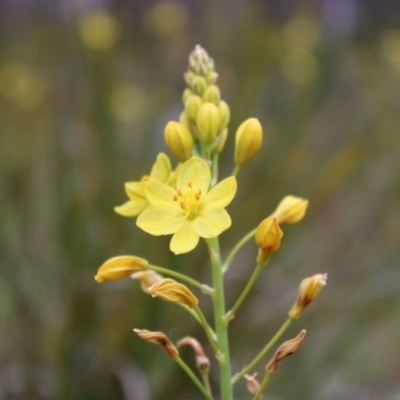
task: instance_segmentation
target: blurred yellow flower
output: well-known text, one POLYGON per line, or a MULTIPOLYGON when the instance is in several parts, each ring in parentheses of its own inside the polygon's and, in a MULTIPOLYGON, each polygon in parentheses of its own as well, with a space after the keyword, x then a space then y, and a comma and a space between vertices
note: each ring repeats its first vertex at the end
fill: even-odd
POLYGON ((80 38, 85 46, 91 49, 101 51, 108 51, 115 45, 120 35, 120 27, 116 19, 111 15, 105 12, 99 11, 95 11, 84 16, 79 22, 78 27, 80 38))
POLYGON ((156 161, 152 168, 149 176, 145 175, 142 177, 141 181, 125 182, 125 191, 130 200, 120 206, 117 206, 113 209, 119 214, 126 217, 131 217, 139 215, 149 204, 148 199, 147 201, 145 190, 145 182, 150 181, 154 181, 164 183, 168 185, 173 185, 175 182, 176 174, 171 169, 171 164, 168 156, 161 152, 157 157, 156 161))
POLYGON ((209 191, 211 176, 209 168, 203 159, 193 157, 182 165, 177 177, 176 190, 165 184, 151 180, 146 183, 146 197, 150 204, 138 217, 137 224, 141 229, 155 236, 173 234, 170 244, 170 250, 176 254, 187 253, 195 248, 199 241, 199 237, 210 238, 217 236, 230 227, 231 219, 225 208, 232 200, 236 193, 237 185, 235 177, 229 177, 219 183, 209 191))

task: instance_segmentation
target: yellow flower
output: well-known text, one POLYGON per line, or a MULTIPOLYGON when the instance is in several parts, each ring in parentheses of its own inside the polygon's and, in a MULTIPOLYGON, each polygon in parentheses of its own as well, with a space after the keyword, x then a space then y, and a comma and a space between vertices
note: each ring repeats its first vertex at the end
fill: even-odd
POLYGON ((150 204, 140 215, 137 221, 137 226, 153 236, 173 234, 170 244, 170 250, 176 254, 187 253, 195 248, 199 241, 199 237, 210 238, 218 236, 231 225, 231 219, 225 208, 232 200, 236 192, 237 186, 235 177, 229 177, 219 183, 209 191, 211 175, 210 170, 203 159, 193 157, 182 165, 177 177, 176 190, 165 184, 149 180, 146 184, 146 197, 150 204))
POLYGON ((289 224, 293 224, 298 222, 304 217, 306 210, 308 206, 308 200, 293 196, 289 195, 283 198, 272 215, 278 218, 278 222, 281 224, 285 223, 289 224))
POLYGON ((95 277, 95 280, 100 283, 106 281, 104 280, 109 280, 113 281, 122 279, 133 274, 134 272, 141 271, 147 268, 149 264, 147 260, 134 256, 118 256, 112 258, 108 260, 99 268, 97 273, 95 277))
POLYGON ((146 198, 145 187, 145 182, 150 180, 165 183, 169 185, 173 185, 176 179, 176 175, 171 170, 171 164, 168 156, 161 152, 157 157, 156 161, 152 168, 149 176, 145 175, 142 177, 141 181, 127 182, 125 184, 125 190, 130 200, 120 206, 115 207, 114 210, 119 214, 126 217, 131 217, 139 215, 149 204, 146 198))

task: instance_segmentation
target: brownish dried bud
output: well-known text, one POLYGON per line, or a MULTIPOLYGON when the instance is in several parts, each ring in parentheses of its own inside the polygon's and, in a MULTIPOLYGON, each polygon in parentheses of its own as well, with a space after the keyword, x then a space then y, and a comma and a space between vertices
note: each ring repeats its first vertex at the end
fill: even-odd
POLYGON ((152 343, 162 347, 165 349, 169 357, 173 359, 179 357, 179 352, 175 346, 166 335, 162 332, 154 332, 143 329, 144 330, 138 329, 134 329, 134 332, 142 339, 150 343, 152 343))
POLYGON ((191 308, 196 307, 199 301, 194 295, 185 285, 181 284, 170 278, 166 278, 152 285, 149 289, 150 292, 153 297, 159 297, 167 301, 172 302, 180 302, 186 305, 191 308))
POLYGON ((295 353, 300 349, 305 337, 306 330, 302 330, 296 338, 289 340, 285 342, 279 347, 270 361, 267 365, 266 368, 267 373, 274 373, 278 368, 280 362, 285 358, 295 353))
POLYGON ((201 345, 195 338, 187 336, 181 339, 177 342, 177 346, 180 347, 184 345, 186 345, 191 346, 194 352, 195 352, 196 360, 196 365, 199 371, 202 372, 208 372, 210 368, 210 362, 208 358, 205 354, 201 345))
MULTIPOLYGON (((257 374, 251 375, 253 376, 249 375, 246 374, 244 377, 247 383, 247 389, 249 393, 253 396, 257 393, 260 388, 260 384, 255 377, 257 374)), ((258 400, 262 400, 262 396, 260 396, 258 400)))
POLYGON ((326 283, 327 278, 327 274, 317 274, 309 278, 304 279, 299 286, 299 290, 297 299, 295 303, 289 312, 289 317, 293 319, 298 319, 301 315, 303 311, 317 296, 322 288, 326 283))
POLYGON ((141 288, 145 293, 150 294, 149 288, 154 284, 162 280, 164 278, 163 277, 154 271, 150 270, 147 270, 143 271, 139 271, 132 274, 130 278, 140 280, 141 288))

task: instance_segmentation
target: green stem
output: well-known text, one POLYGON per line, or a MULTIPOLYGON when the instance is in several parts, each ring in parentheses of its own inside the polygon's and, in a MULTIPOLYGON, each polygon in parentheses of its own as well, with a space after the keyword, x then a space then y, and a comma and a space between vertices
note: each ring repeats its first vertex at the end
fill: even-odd
POLYGON ((200 390, 202 392, 206 399, 211 400, 213 400, 212 396, 211 396, 203 385, 193 372, 182 359, 178 356, 177 358, 174 358, 174 362, 175 360, 179 366, 183 369, 196 385, 200 390))
POLYGON ((272 375, 272 374, 267 372, 260 386, 260 387, 255 395, 252 400, 259 400, 259 399, 261 395, 264 391, 267 386, 272 375))
POLYGON ((227 270, 228 270, 229 266, 240 249, 253 237, 254 237, 257 230, 257 228, 255 228, 243 237, 236 245, 225 260, 223 264, 222 270, 224 274, 227 270))
POLYGON ((165 275, 169 275, 176 278, 186 282, 200 289, 203 293, 211 295, 213 294, 214 290, 207 285, 201 283, 196 280, 189 277, 185 275, 180 273, 166 268, 153 265, 148 265, 148 269, 158 272, 165 275))
POLYGON ((263 267, 263 265, 262 264, 258 264, 251 277, 243 291, 238 299, 230 311, 226 314, 225 319, 228 321, 234 318, 235 315, 238 309, 241 305, 247 296, 254 284, 257 278, 263 267))
POLYGON ((238 165, 236 165, 231 175, 236 177, 240 171, 241 167, 238 165))
POLYGON ((231 380, 231 372, 229 346, 228 337, 227 324, 224 320, 225 310, 225 304, 223 280, 220 255, 219 242, 218 237, 206 239, 209 251, 211 261, 212 269, 213 284, 215 292, 213 298, 215 325, 218 341, 218 347, 223 356, 219 359, 219 363, 221 386, 221 400, 233 400, 233 390, 231 380))
POLYGON ((277 332, 274 336, 261 351, 253 360, 253 361, 244 368, 243 368, 241 372, 236 374, 232 379, 232 383, 234 383, 241 378, 251 370, 264 356, 276 343, 286 331, 293 321, 293 319, 289 317, 277 332))
POLYGON ((203 372, 201 372, 202 380, 205 387, 207 391, 210 395, 212 395, 212 391, 209 378, 209 372, 207 371, 203 372))
POLYGON ((213 336, 213 332, 210 327, 204 315, 201 310, 198 306, 194 306, 194 312, 197 314, 198 318, 204 329, 207 337, 214 352, 218 360, 221 356, 221 353, 217 345, 213 336))
MULTIPOLYGON (((193 316, 200 324, 200 325, 204 326, 200 318, 195 311, 187 306, 187 305, 180 302, 174 303, 177 304, 180 306, 193 316)), ((211 337, 216 341, 217 339, 216 333, 214 332, 212 328, 208 325, 208 328, 210 332, 211 337)))

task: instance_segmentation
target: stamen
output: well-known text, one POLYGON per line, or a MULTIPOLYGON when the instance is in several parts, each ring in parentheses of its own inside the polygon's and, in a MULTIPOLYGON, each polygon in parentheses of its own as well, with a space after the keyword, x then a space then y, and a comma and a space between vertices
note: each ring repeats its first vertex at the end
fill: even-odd
POLYGON ((200 188, 199 187, 197 193, 200 197, 202 193, 202 192, 200 188))
POLYGON ((193 182, 188 182, 188 185, 191 189, 193 186, 193 182))
POLYGON ((183 194, 180 188, 179 190, 178 188, 177 192, 179 196, 182 196, 183 194))
POLYGON ((195 196, 196 200, 199 200, 200 198, 199 194, 197 193, 195 193, 195 196))
POLYGON ((176 194, 173 196, 173 200, 176 201, 177 201, 178 197, 176 194))
POLYGON ((180 201, 182 202, 180 204, 182 209, 186 209, 186 205, 184 201, 180 201))

